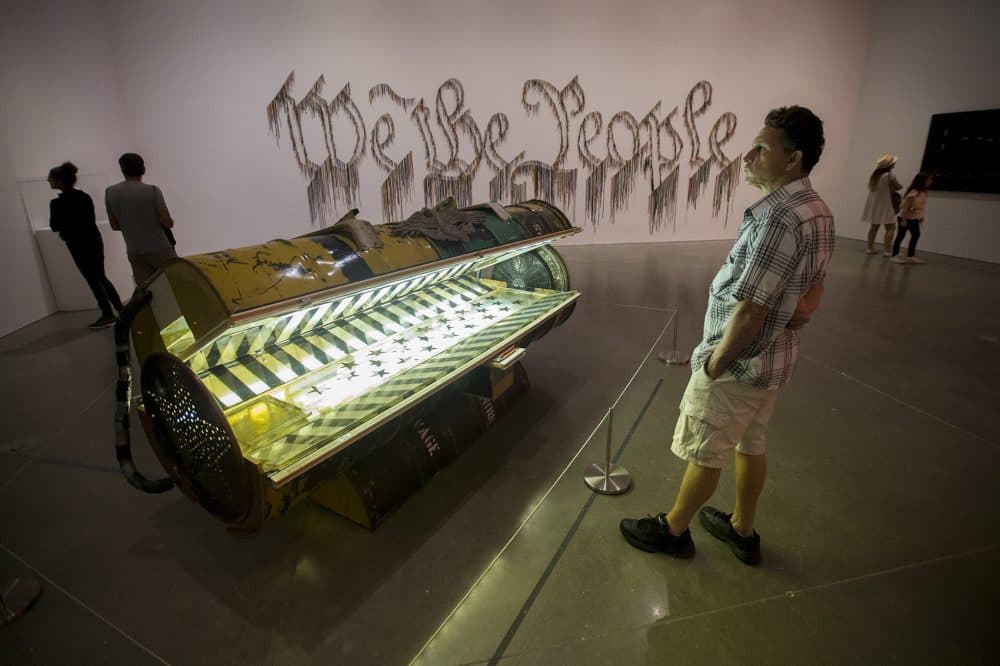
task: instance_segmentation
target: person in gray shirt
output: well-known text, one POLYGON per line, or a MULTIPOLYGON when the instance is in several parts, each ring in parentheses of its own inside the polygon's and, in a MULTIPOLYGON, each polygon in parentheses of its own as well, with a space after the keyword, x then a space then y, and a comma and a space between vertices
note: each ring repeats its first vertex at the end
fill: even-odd
POLYGON ((174 224, 161 191, 157 186, 142 183, 145 167, 143 157, 134 153, 126 153, 119 158, 119 165, 126 180, 106 188, 105 203, 111 228, 122 232, 136 285, 140 286, 147 282, 168 260, 177 256, 168 232, 174 224))

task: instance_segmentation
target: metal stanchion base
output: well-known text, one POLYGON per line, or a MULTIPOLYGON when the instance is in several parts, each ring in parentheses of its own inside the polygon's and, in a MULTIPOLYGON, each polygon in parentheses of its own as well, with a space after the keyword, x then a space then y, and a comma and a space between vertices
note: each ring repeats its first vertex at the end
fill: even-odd
POLYGON ((658 358, 663 362, 670 365, 684 365, 690 362, 690 356, 678 351, 674 350, 669 352, 663 352, 659 353, 658 358))
POLYGON ((632 478, 630 474, 625 468, 611 463, 606 471, 605 466, 598 464, 590 464, 585 471, 585 482, 595 492, 607 495, 615 495, 627 492, 632 487, 632 478))
POLYGON ((12 583, 1 590, 0 605, 0 626, 10 624, 24 615, 40 596, 41 590, 40 582, 33 578, 16 578, 12 583))

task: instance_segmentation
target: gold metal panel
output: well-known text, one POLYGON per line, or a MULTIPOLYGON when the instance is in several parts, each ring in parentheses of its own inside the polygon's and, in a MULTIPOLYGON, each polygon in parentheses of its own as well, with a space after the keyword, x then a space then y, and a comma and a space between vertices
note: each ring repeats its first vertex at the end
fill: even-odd
POLYGON ((406 238, 394 236, 384 227, 377 227, 383 247, 380 252, 386 263, 389 271, 395 271, 410 267, 421 265, 441 259, 430 241, 423 237, 406 238))
POLYGON ((268 395, 247 404, 241 408, 227 413, 226 416, 243 451, 252 450, 261 444, 264 439, 273 438, 305 424, 306 414, 292 405, 275 399, 268 395))
POLYGON ((329 258, 330 252, 319 243, 308 238, 289 240, 274 240, 260 245, 186 257, 188 261, 199 269, 216 290, 230 312, 238 312, 302 296, 347 283, 348 279, 329 258))

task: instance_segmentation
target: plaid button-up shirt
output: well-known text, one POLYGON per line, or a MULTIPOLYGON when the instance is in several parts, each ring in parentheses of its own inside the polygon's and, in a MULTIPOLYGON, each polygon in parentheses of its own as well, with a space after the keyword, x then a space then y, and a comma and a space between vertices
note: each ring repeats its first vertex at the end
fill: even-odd
POLYGON ((790 379, 796 363, 798 351, 798 334, 786 328, 802 295, 813 285, 823 280, 835 243, 834 221, 830 209, 813 189, 807 177, 787 184, 762 199, 746 210, 734 245, 711 284, 702 340, 692 354, 692 370, 699 371, 719 343, 739 301, 748 300, 767 308, 769 312, 759 333, 728 369, 742 383, 769 390, 778 389, 790 379))

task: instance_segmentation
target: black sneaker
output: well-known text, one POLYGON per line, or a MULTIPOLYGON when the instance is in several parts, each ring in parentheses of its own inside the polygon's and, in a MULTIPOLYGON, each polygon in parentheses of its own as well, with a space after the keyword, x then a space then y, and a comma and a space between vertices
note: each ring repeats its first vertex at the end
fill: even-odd
POLYGON ((620 523, 620 530, 629 544, 639 549, 649 552, 663 552, 678 558, 692 558, 695 554, 695 546, 689 529, 679 536, 674 536, 669 530, 665 521, 666 514, 661 513, 656 516, 648 516, 638 519, 623 519, 620 523))
POLYGON ((113 326, 114 326, 117 320, 115 316, 111 314, 107 314, 100 317, 88 326, 92 330, 98 330, 113 326))
POLYGON ((731 550, 741 561, 752 565, 759 564, 761 560, 760 541, 759 535, 755 530, 752 537, 745 537, 736 532, 731 523, 731 515, 709 506, 704 506, 699 513, 700 522, 707 532, 714 537, 729 544, 731 550))

